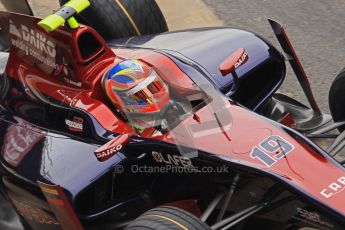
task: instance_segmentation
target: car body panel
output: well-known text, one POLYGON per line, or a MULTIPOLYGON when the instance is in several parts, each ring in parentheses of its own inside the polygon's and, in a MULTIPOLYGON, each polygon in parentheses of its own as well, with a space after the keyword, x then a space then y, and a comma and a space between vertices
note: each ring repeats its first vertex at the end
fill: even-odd
POLYGON ((233 98, 241 104, 255 111, 260 109, 270 96, 274 93, 284 80, 285 74, 285 68, 284 57, 266 40, 257 34, 247 31, 236 29, 223 27, 219 28, 205 28, 184 30, 127 39, 120 39, 107 42, 112 47, 135 48, 159 50, 175 56, 181 56, 198 66, 204 71, 208 73, 209 78, 218 88, 224 94, 228 94, 233 83, 233 77, 231 73, 223 77, 219 69, 221 63, 239 48, 244 48, 249 57, 245 65, 237 70, 236 73, 240 80, 238 91, 242 95, 232 95, 233 98), (250 82, 256 82, 257 87, 250 87, 250 82), (264 95, 260 95, 259 88, 264 95), (261 73, 260 69, 264 70, 261 73))
POLYGON ((150 35, 141 37, 135 37, 129 40, 114 40, 108 42, 110 46, 124 46, 128 48, 143 48, 161 50, 168 52, 177 52, 201 65, 206 70, 210 73, 214 82, 218 87, 222 88, 229 84, 232 79, 232 75, 224 78, 219 70, 220 63, 221 63, 241 46, 249 53, 249 60, 245 67, 238 71, 238 75, 241 76, 248 72, 270 58, 280 60, 281 56, 271 44, 254 33, 237 29, 223 27, 219 28, 205 28, 185 30, 154 35, 150 35))

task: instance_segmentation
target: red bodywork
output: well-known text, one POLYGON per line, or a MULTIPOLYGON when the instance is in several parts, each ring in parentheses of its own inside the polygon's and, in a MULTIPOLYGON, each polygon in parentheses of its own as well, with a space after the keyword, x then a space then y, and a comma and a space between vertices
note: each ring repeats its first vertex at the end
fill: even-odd
POLYGON ((243 48, 241 48, 236 51, 230 56, 222 63, 220 65, 220 70, 223 76, 225 76, 238 68, 245 63, 248 59, 249 58, 247 53, 245 53, 245 49, 243 48))
MULTIPOLYGON (((156 137, 152 137, 152 132, 147 131, 141 135, 148 138, 157 139, 177 144, 189 145, 194 148, 217 155, 229 161, 237 162, 263 170, 288 182, 300 190, 327 205, 345 216, 345 207, 342 203, 345 199, 344 184, 340 183, 345 175, 345 170, 339 165, 319 153, 301 139, 296 139, 260 116, 229 102, 226 108, 231 116, 231 122, 225 131, 221 128, 215 127, 212 132, 195 135, 191 131, 186 139, 185 130, 191 130, 191 127, 202 127, 204 123, 213 119, 212 109, 206 106, 185 120, 177 127, 169 133, 156 137), (295 147, 290 153, 269 167, 258 159, 251 157, 252 150, 270 136, 279 136, 295 147), (183 136, 183 143, 178 139, 183 136), (182 129, 184 133, 180 133, 182 129)), ((103 92, 101 83, 104 73, 113 65, 127 59, 139 59, 153 67, 172 88, 176 85, 182 85, 187 89, 195 83, 170 59, 163 54, 147 50, 111 49, 107 46, 103 39, 97 35, 95 31, 88 27, 82 27, 73 31, 62 27, 56 31, 49 34, 49 38, 56 44, 56 69, 49 68, 43 63, 27 54, 22 50, 12 44, 10 57, 7 67, 7 75, 19 81, 33 92, 39 92, 46 97, 50 97, 64 105, 88 112, 108 131, 121 134, 137 135, 131 127, 115 115, 109 102, 103 92), (102 43, 102 51, 97 53, 97 59, 90 58, 83 60, 78 49, 77 39, 84 32, 92 33, 102 43), (68 71, 62 71, 63 58, 68 59, 68 71)), ((20 28, 20 23, 30 28, 34 28, 46 37, 48 33, 35 24, 39 20, 34 18, 30 21, 27 16, 15 15, 16 28, 20 28)), ((11 14, 1 12, 1 23, 11 20, 3 17, 15 17, 11 14)), ((5 32, 9 25, 1 24, 5 32)), ((10 35, 10 39, 14 39, 14 35, 10 35)))

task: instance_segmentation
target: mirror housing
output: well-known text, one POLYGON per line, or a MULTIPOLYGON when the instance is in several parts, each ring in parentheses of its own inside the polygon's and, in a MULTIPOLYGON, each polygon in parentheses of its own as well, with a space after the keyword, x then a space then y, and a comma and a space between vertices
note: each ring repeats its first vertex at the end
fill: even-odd
POLYGON ((248 59, 248 54, 246 53, 244 48, 240 48, 234 52, 227 58, 221 63, 219 69, 222 74, 224 77, 230 73, 234 72, 235 70, 245 63, 248 59))

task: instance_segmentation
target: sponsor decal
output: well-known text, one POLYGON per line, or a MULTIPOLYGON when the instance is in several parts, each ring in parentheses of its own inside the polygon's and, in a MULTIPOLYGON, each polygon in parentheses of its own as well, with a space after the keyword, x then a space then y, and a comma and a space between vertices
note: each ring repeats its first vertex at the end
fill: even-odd
POLYGON ((74 117, 73 120, 65 119, 65 123, 68 127, 70 131, 79 132, 83 132, 83 119, 79 117, 74 117))
POLYGON ((119 144, 115 146, 100 152, 97 152, 96 155, 97 159, 101 160, 99 161, 104 161, 109 158, 122 149, 122 144, 119 144))
POLYGON ((239 67, 247 62, 249 58, 249 56, 247 52, 244 52, 242 56, 235 64, 235 69, 239 68, 239 67))
POLYGON ((158 163, 162 163, 179 167, 190 168, 195 168, 195 166, 193 166, 191 159, 187 157, 175 155, 165 154, 163 155, 162 153, 154 151, 152 151, 152 156, 154 160, 158 163))
POLYGON ((298 215, 291 217, 294 219, 302 221, 302 222, 310 224, 322 229, 324 229, 324 227, 333 229, 335 227, 332 224, 325 221, 319 213, 306 210, 301 208, 297 208, 298 215))
POLYGON ((266 165, 266 166, 271 167, 288 154, 292 152, 294 150, 294 146, 280 136, 270 136, 263 141, 257 146, 254 147, 251 152, 251 158, 260 160, 260 161, 266 165))
POLYGON ((343 192, 345 189, 345 176, 343 176, 338 179, 330 184, 320 192, 321 195, 328 199, 338 194, 339 193, 343 192))
POLYGON ((12 46, 13 46, 23 51, 26 55, 31 56, 41 62, 52 68, 57 68, 57 64, 55 62, 55 58, 57 53, 55 44, 47 35, 36 30, 31 28, 29 28, 25 25, 21 25, 17 26, 10 19, 9 32, 14 38, 10 39, 12 46))
POLYGON ((128 143, 129 139, 130 139, 128 134, 124 134, 115 138, 104 145, 95 151, 95 155, 97 159, 101 162, 105 161, 109 159, 122 149, 125 144, 128 143))

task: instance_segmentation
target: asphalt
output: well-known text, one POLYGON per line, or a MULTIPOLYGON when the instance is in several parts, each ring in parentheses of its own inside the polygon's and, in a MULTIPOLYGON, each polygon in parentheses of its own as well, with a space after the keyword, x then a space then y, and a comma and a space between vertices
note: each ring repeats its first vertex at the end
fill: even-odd
MULTIPOLYGON (((240 1, 220 0, 203 0, 206 4, 223 23, 227 26, 241 28, 259 33, 271 41, 275 46, 280 48, 268 23, 266 18, 271 18, 277 20, 283 24, 303 64, 308 75, 317 100, 320 104, 323 111, 328 112, 328 95, 331 83, 340 70, 345 66, 345 23, 343 22, 345 17, 345 1, 341 0, 323 1, 325 0, 253 0, 240 1)), ((281 91, 293 96, 302 102, 306 101, 294 75, 292 73, 291 69, 288 69, 287 77, 281 91)))
POLYGON ((173 0, 173 5, 171 0, 156 0, 160 7, 165 17, 169 27, 169 31, 190 28, 200 27, 204 27, 221 26, 223 23, 207 6, 202 0, 173 0), (184 9, 189 9, 187 14, 184 9))

